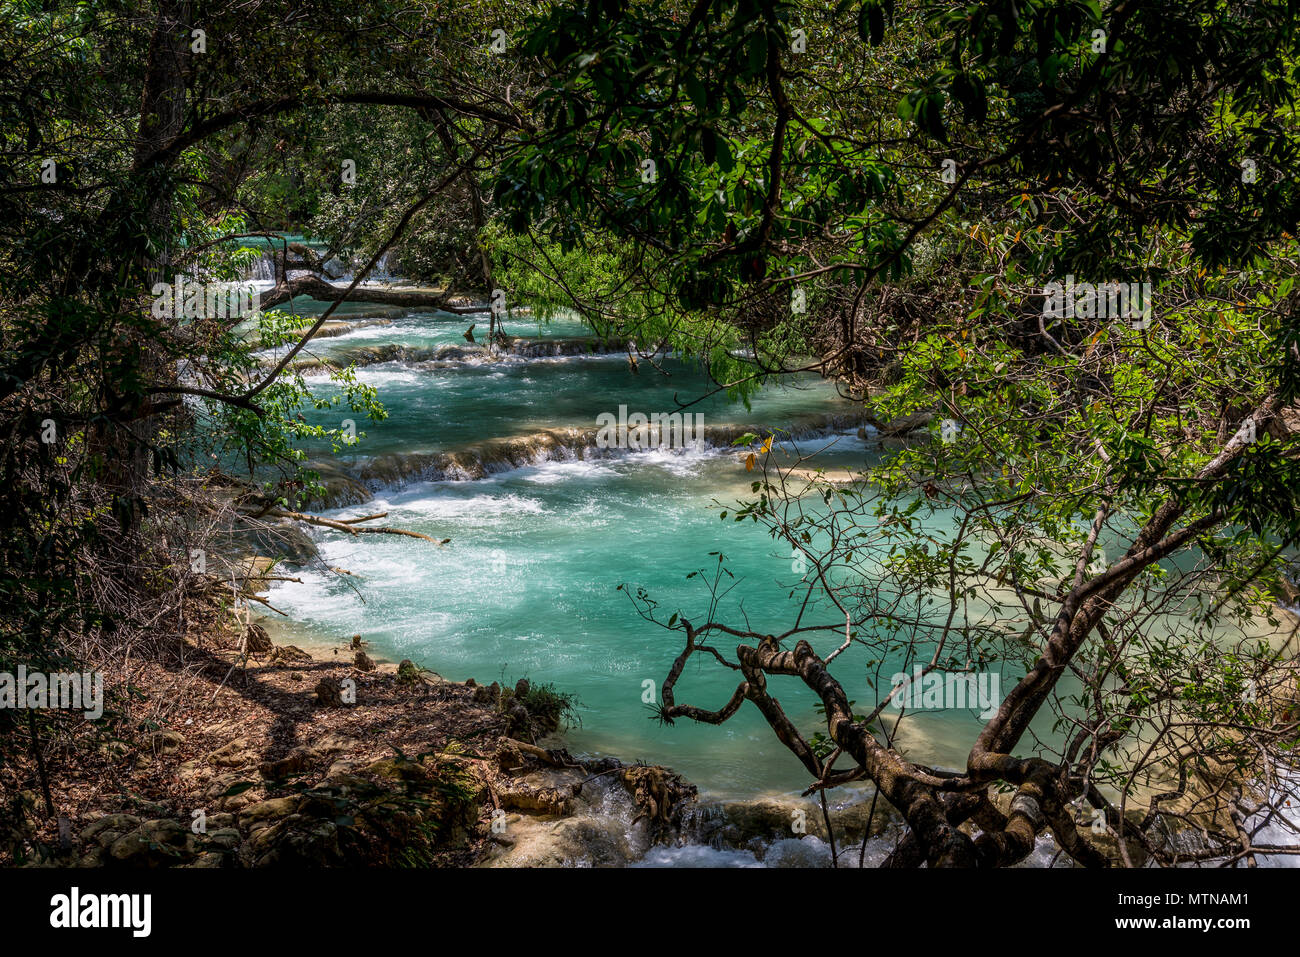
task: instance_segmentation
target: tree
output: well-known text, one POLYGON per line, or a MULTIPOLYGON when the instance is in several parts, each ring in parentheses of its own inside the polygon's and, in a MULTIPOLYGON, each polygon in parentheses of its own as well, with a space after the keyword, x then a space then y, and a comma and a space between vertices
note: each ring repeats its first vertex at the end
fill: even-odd
POLYGON ((883 424, 910 413, 956 441, 915 444, 883 456, 854 487, 795 483, 763 445, 764 472, 733 517, 757 521, 808 558, 802 616, 780 635, 729 624, 713 597, 704 614, 661 616, 652 595, 633 595, 643 616, 682 634, 685 646, 663 685, 662 718, 722 723, 750 700, 815 780, 811 790, 869 778, 910 828, 891 864, 1004 865, 1023 859, 1044 827, 1073 859, 1088 866, 1180 857, 1165 828, 1194 819, 1210 836, 1192 860, 1258 852, 1243 823, 1293 794, 1294 672, 1284 640, 1259 641, 1273 618, 1271 588, 1297 542, 1295 232, 1295 4, 978 2, 954 8, 870 2, 835 9, 753 0, 693 4, 558 5, 535 23, 528 49, 549 61, 546 121, 507 165, 498 196, 515 225, 576 248, 612 233, 644 248, 638 282, 749 337, 763 376, 791 371, 790 340, 814 344, 820 370, 851 385, 883 424), (858 716, 832 666, 851 645, 932 673, 976 673, 997 662, 1026 667, 974 740, 964 770, 934 769, 908 760, 882 716, 908 686, 882 682, 870 713, 858 716), (696 653, 738 672, 737 690, 721 708, 676 703, 674 683, 696 653), (767 687, 784 677, 819 697, 827 725, 814 736, 795 726, 767 687), (1087 801, 1118 840, 1109 855, 1075 825, 1073 801, 1087 801), (1176 635, 1151 630, 1172 609, 1185 616, 1176 635), (650 158, 660 178, 648 185, 635 174, 650 158), (1078 277, 1078 307, 1056 299, 1078 277), (848 36, 856 19, 861 44, 824 39, 848 36), (809 638, 841 636, 820 653, 809 638), (1050 741, 1031 733, 1046 718, 1050 741), (990 797, 1010 788, 1009 807, 990 797))
MULTIPOLYGON (((0 121, 4 145, 0 297, 0 507, 7 519, 0 554, 0 665, 53 671, 87 661, 111 671, 138 641, 156 645, 185 630, 184 602, 195 577, 189 562, 215 497, 255 512, 296 505, 312 481, 302 448, 303 439, 344 440, 341 431, 306 427, 297 416, 302 405, 335 402, 313 396, 288 364, 325 319, 267 312, 251 335, 241 311, 167 308, 159 285, 233 281, 254 252, 240 241, 313 218, 339 251, 371 264, 414 223, 432 233, 441 203, 472 206, 484 169, 507 135, 530 122, 508 93, 512 79, 487 50, 489 24, 500 22, 503 7, 492 2, 418 11, 382 3, 363 11, 334 0, 288 5, 270 2, 45 3, 9 0, 0 19, 0 121), (234 470, 240 462, 260 488, 230 493, 215 465, 234 470), (272 344, 287 346, 285 362, 267 370, 253 353, 272 344), (354 160, 361 175, 345 199, 344 159, 354 160)), ((0 758, 30 750, 51 805, 44 758, 49 735, 84 731, 52 717, 19 732, 7 710, 0 717, 0 758)), ((340 370, 341 400, 362 415, 382 416, 374 394, 340 370)))

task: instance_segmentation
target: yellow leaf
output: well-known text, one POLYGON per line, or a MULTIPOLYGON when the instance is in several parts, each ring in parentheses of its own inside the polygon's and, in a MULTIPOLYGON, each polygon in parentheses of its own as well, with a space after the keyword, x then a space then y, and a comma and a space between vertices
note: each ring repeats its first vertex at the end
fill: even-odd
POLYGON ((746 459, 746 472, 751 471, 754 469, 756 462, 756 457, 754 453, 750 453, 746 459))
POLYGON ((766 454, 770 452, 774 436, 769 436, 761 448, 761 453, 766 454))

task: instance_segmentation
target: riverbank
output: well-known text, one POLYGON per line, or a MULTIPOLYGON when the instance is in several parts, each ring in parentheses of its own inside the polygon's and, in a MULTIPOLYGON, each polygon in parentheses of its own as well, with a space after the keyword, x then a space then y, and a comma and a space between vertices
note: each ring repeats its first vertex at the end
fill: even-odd
MULTIPOLYGON (((230 630, 210 622, 169 660, 137 663, 133 676, 134 702, 125 714, 112 715, 100 738, 54 782, 59 815, 28 834, 49 852, 24 864, 117 868, 316 866, 760 866, 826 866, 832 856, 825 824, 810 801, 699 802, 695 787, 668 769, 605 758, 582 761, 561 747, 566 697, 550 688, 455 682, 409 663, 373 663, 359 638, 330 649, 271 644, 259 626, 230 630)), ((872 816, 868 805, 854 803, 827 809, 840 845, 858 843, 872 816)), ((869 848, 872 863, 888 853, 888 842, 877 838, 869 848)), ((888 822, 881 808, 873 817, 878 827, 888 822)))
MULTIPOLYGON (((532 743, 559 728, 565 705, 564 696, 520 682, 515 688, 452 682, 410 664, 374 664, 362 643, 328 656, 271 644, 256 624, 243 630, 215 627, 210 622, 166 660, 139 662, 133 667, 131 702, 110 717, 53 781, 59 816, 32 828, 29 836, 49 849, 48 855, 25 863, 56 866, 193 867, 378 865, 465 866, 481 861, 504 834, 503 814, 562 817, 572 796, 529 777, 542 768, 585 777, 596 773, 625 788, 633 806, 655 799, 648 816, 667 827, 694 790, 662 768, 625 768, 611 760, 588 764, 532 743)), ((23 797, 34 809, 39 796, 27 791, 23 797)))

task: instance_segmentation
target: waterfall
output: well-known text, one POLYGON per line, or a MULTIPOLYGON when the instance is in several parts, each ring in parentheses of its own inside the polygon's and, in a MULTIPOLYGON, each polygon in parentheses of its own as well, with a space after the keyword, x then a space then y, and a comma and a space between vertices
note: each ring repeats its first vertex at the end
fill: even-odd
MULTIPOLYGON (((364 263, 349 264, 332 257, 324 266, 331 278, 341 282, 350 282, 355 278, 356 272, 364 263)), ((385 251, 367 275, 365 282, 393 282, 400 278, 390 272, 389 263, 390 251, 385 251)))
MULTIPOLYGON (((278 261, 283 253, 274 246, 263 251, 260 256, 245 268, 242 279, 263 282, 275 282, 278 261)), ((349 282, 355 277, 356 271, 364 262, 352 263, 333 257, 322 265, 322 274, 328 281, 349 282)), ((367 281, 380 282, 391 282, 401 279, 390 270, 390 252, 385 251, 367 277, 367 281)), ((290 276, 312 274, 302 268, 305 264, 291 250, 287 264, 290 276)))
POLYGON ((244 271, 242 279, 261 282, 275 282, 275 267, 273 255, 270 251, 264 251, 259 258, 253 261, 244 271))

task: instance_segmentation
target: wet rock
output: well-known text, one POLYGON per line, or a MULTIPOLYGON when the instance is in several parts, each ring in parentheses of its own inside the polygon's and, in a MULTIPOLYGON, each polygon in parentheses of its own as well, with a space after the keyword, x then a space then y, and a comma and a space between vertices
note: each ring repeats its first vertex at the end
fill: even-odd
POLYGON ((516 785, 499 791, 498 796, 503 808, 525 810, 553 816, 565 816, 571 812, 572 791, 555 787, 531 787, 524 785, 516 785))
MULTIPOLYGON (((826 842, 827 834, 821 809, 815 798, 803 799, 761 799, 752 801, 730 802, 722 806, 713 820, 711 837, 736 845, 810 836, 826 842)), ((867 800, 850 803, 831 803, 829 811, 837 843, 844 846, 860 842, 869 825, 876 831, 892 820, 892 812, 881 806, 876 806, 874 818, 871 813, 871 802, 867 800)))
POLYGON ((791 868, 830 867, 832 863, 832 854, 828 844, 816 836, 809 835, 800 839, 788 838, 777 841, 767 847, 763 857, 764 866, 771 868, 791 868))
MULTIPOLYGON (((290 565, 305 565, 318 559, 317 547, 310 535, 297 523, 287 520, 272 522, 264 519, 246 527, 232 530, 231 539, 237 548, 267 559, 278 559, 290 565)), ((263 573, 268 569, 259 569, 263 573)))
POLYGON ((305 504, 311 507, 331 509, 346 507, 363 503, 373 498, 373 494, 367 486, 334 464, 320 460, 312 460, 308 466, 319 474, 318 484, 324 488, 323 494, 314 497, 305 504))
POLYGON ((565 818, 552 822, 540 823, 521 816, 506 817, 506 832, 500 836, 510 843, 502 848, 486 864, 491 867, 560 867, 583 866, 612 867, 625 866, 636 858, 636 853, 625 833, 625 823, 618 818, 587 817, 565 818))

